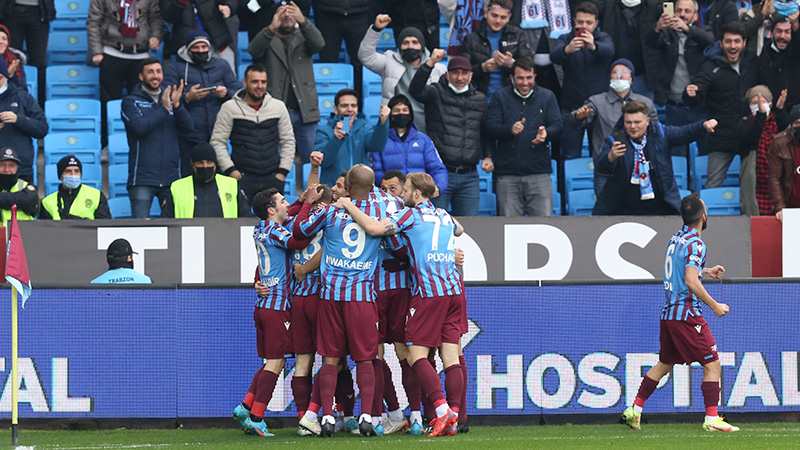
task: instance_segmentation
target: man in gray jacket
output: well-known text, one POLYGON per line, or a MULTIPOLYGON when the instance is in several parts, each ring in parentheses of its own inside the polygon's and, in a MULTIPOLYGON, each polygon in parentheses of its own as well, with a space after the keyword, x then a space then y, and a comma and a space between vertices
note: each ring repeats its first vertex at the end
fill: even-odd
POLYGON ((255 62, 264 64, 267 68, 269 94, 285 103, 290 115, 296 142, 297 150, 303 162, 308 164, 310 155, 313 150, 317 127, 320 117, 314 74, 312 55, 319 52, 325 44, 322 34, 313 23, 304 16, 300 8, 293 2, 288 5, 276 5, 271 24, 259 32, 250 43, 248 51, 253 57, 255 62))
POLYGON ((101 100, 104 105, 107 101, 122 98, 123 86, 130 94, 139 82, 139 69, 142 61, 150 56, 150 50, 157 50, 161 43, 163 23, 158 0, 91 0, 86 24, 88 39, 88 56, 100 69, 101 100))
MULTIPOLYGON (((398 52, 388 50, 382 54, 377 53, 377 44, 382 31, 391 21, 390 15, 381 14, 376 17, 374 25, 369 28, 361 43, 358 54, 360 60, 364 66, 382 77, 382 104, 388 104, 389 99, 398 94, 402 94, 411 99, 417 127, 420 132, 426 132, 425 121, 424 105, 412 97, 409 92, 410 84, 419 67, 429 59, 430 53, 425 46, 425 40, 422 32, 413 27, 408 27, 401 31, 397 39, 401 43, 398 52)), ((427 82, 432 83, 438 81, 441 76, 447 72, 447 68, 441 63, 437 63, 434 67, 427 82)))
POLYGON ((247 67, 243 83, 245 88, 236 93, 232 99, 224 103, 219 111, 212 135, 211 143, 217 155, 218 167, 223 173, 239 180, 239 186, 250 202, 259 191, 273 187, 283 193, 285 184, 286 176, 291 170, 295 154, 295 140, 289 113, 284 103, 267 93, 267 70, 262 64, 254 64, 247 67), (229 156, 227 145, 229 139, 233 151, 229 156))

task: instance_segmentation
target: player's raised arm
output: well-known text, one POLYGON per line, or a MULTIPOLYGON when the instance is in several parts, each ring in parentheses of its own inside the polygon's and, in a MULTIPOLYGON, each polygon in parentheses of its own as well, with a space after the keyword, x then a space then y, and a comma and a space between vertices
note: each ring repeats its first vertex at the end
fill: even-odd
POLYGON ((346 210, 357 224, 363 228, 370 236, 386 236, 396 234, 396 227, 393 221, 389 219, 384 219, 379 222, 365 213, 355 206, 349 198, 345 197, 340 197, 332 206, 346 210))
POLYGON ((686 285, 693 294, 704 303, 710 307, 717 317, 721 317, 729 312, 729 308, 727 304, 717 302, 717 301, 712 298, 703 285, 699 278, 700 272, 695 266, 687 266, 685 270, 685 275, 686 285))

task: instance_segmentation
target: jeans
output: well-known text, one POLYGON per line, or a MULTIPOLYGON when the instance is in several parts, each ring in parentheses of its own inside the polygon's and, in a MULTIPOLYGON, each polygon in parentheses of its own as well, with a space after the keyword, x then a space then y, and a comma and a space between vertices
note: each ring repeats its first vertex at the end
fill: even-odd
POLYGON ((344 39, 347 52, 354 69, 354 88, 362 99, 362 65, 358 57, 358 50, 366 32, 374 20, 369 13, 364 13, 346 16, 314 10, 316 26, 325 39, 325 45, 319 53, 320 62, 339 62, 339 56, 342 40, 344 39))
MULTIPOLYGON (((666 124, 672 126, 679 126, 691 124, 701 120, 705 122, 707 115, 705 108, 689 108, 685 106, 673 104, 671 100, 666 106, 666 124)), ((703 136, 697 140, 698 151, 700 155, 707 155, 707 150, 706 146, 707 144, 706 134, 703 132, 703 136)), ((688 156, 688 145, 671 147, 671 154, 675 156, 688 156)))
POLYGON ((154 197, 158 197, 159 205, 163 205, 170 192, 169 186, 160 187, 154 186, 129 186, 128 190, 133 218, 146 218, 150 217, 150 212, 154 197))
POLYGON ((707 180, 703 189, 714 188, 722 186, 726 177, 727 171, 732 161, 736 155, 735 153, 721 152, 710 152, 708 156, 708 165, 707 180))
POLYGON ((498 205, 498 216, 522 216, 526 214, 530 216, 551 216, 553 211, 553 195, 550 174, 534 174, 522 176, 510 175, 497 176, 495 185, 498 205))
POLYGON ((296 144, 296 153, 300 156, 303 163, 310 163, 310 154, 314 149, 317 128, 318 124, 317 122, 309 123, 304 123, 301 112, 296 110, 290 110, 289 112, 294 132, 296 144))
POLYGON ((439 208, 447 209, 454 216, 477 216, 479 213, 479 200, 480 196, 479 187, 479 176, 477 171, 473 171, 468 173, 458 174, 452 172, 448 172, 448 187, 439 197, 432 199, 433 204, 439 208))

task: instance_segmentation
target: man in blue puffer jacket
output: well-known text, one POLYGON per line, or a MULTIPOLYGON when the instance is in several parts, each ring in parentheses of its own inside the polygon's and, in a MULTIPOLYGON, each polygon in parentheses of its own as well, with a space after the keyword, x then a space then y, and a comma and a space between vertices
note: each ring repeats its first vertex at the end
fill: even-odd
POLYGON ((234 74, 229 64, 223 58, 210 56, 211 43, 208 34, 202 30, 194 30, 188 33, 184 46, 178 49, 175 61, 168 66, 164 74, 164 85, 176 87, 182 79, 185 86, 181 101, 193 119, 194 131, 191 135, 178 134, 181 153, 181 178, 194 174, 190 158, 191 149, 197 144, 209 142, 221 105, 232 97, 242 86, 234 74))
POLYGON ((448 179, 447 170, 442 161, 434 144, 429 136, 417 130, 414 120, 414 112, 410 101, 405 95, 397 94, 389 101, 388 106, 390 110, 389 123, 390 128, 384 152, 371 154, 373 168, 376 180, 381 180, 386 172, 390 170, 398 170, 405 174, 413 172, 425 172, 432 176, 437 188, 440 193, 446 191, 448 179))
POLYGON ((334 186, 340 173, 349 169, 357 164, 370 164, 369 153, 374 152, 383 152, 386 145, 388 126, 389 109, 386 105, 382 105, 378 124, 370 125, 358 109, 358 97, 356 91, 349 89, 343 89, 336 93, 334 101, 334 112, 325 124, 318 126, 314 150, 321 152, 325 155, 321 166, 320 183, 334 186))

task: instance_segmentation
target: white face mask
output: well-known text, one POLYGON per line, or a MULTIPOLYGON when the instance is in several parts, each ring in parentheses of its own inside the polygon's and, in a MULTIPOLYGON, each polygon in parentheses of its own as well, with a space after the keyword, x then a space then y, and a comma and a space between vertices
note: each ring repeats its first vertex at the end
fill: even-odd
POLYGON ((455 93, 458 94, 462 94, 468 91, 469 89, 469 82, 470 84, 472 78, 472 74, 470 74, 470 78, 468 82, 460 89, 456 88, 450 81, 449 72, 448 75, 448 85, 451 90, 455 93))
MULTIPOLYGON (((757 104, 753 104, 749 105, 751 112, 753 116, 756 116, 759 111, 759 105, 757 104)), ((771 109, 771 101, 770 103, 766 103, 765 108, 765 113, 768 117, 769 116, 771 109)))
POLYGON ((639 5, 640 3, 641 5, 641 0, 621 0, 622 4, 626 7, 634 7, 639 5))
POLYGON ((612 79, 610 82, 610 88, 618 93, 622 93, 630 89, 631 85, 631 80, 616 79, 612 79))
POLYGON ((525 95, 521 94, 519 90, 514 85, 513 89, 515 93, 515 94, 524 99, 525 99, 529 98, 532 94, 533 93, 533 89, 532 89, 525 95))
POLYGON ((0 86, 0 95, 4 94, 7 91, 8 87, 8 82, 7 82, 0 86))

